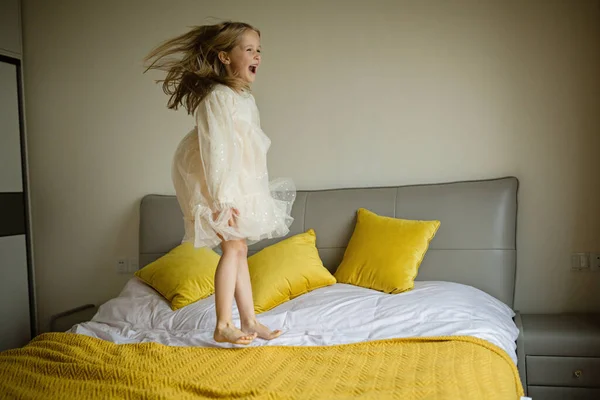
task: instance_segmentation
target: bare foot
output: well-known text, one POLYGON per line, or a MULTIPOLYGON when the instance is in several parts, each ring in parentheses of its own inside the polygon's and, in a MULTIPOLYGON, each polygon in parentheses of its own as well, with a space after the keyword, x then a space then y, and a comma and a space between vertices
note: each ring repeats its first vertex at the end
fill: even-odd
POLYGON ((242 323, 242 331, 247 334, 253 335, 257 335, 260 339, 270 340, 274 339, 278 337, 282 334, 282 330, 276 330, 272 331, 267 327, 261 324, 256 320, 246 323, 242 323))
POLYGON ((221 343, 226 342, 235 344, 248 345, 257 337, 257 333, 246 333, 237 328, 231 324, 226 324, 222 325, 218 325, 215 329, 214 334, 214 340, 221 343))

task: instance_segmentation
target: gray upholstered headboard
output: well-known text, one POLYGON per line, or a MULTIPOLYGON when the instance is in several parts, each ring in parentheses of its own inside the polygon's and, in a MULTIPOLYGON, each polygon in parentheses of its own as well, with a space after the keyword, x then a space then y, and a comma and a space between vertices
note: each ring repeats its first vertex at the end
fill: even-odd
MULTIPOLYGON (((317 236, 317 246, 324 265, 333 272, 338 266, 353 231, 357 209, 363 207, 381 215, 410 219, 437 219, 441 221, 441 225, 419 270, 417 280, 440 280, 458 282, 476 287, 494 296, 512 307, 516 272, 516 221, 518 180, 513 177, 488 180, 411 186, 299 191, 291 214, 295 219, 288 237, 313 227, 317 236)), ((140 268, 158 258, 179 244, 183 236, 183 223, 181 211, 175 196, 147 195, 141 200, 140 219, 140 268)), ((268 240, 250 246, 250 252, 254 253, 277 240, 268 240)))

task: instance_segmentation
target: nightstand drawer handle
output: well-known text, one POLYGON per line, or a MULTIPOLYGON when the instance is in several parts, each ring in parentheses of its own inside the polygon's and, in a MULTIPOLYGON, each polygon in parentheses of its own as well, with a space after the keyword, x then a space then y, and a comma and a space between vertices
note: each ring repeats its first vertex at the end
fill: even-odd
POLYGON ((581 370, 578 370, 574 371, 574 377, 576 378, 580 378, 582 376, 582 372, 581 370))

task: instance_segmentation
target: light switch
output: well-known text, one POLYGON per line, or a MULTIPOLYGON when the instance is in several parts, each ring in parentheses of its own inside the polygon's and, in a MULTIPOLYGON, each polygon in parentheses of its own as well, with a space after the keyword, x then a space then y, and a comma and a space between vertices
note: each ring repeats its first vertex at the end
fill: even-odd
POLYGON ((137 258, 133 257, 131 258, 129 258, 129 272, 134 273, 138 270, 139 267, 137 258))
POLYGON ((571 270, 578 271, 589 271, 590 269, 590 258, 588 253, 573 253, 571 257, 571 270))

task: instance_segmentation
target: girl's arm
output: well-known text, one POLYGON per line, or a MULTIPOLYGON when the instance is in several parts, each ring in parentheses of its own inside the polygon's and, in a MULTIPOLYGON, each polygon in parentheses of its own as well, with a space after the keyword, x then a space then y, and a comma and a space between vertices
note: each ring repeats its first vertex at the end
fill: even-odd
POLYGON ((233 208, 235 190, 240 170, 241 158, 241 144, 235 129, 232 115, 235 110, 233 95, 214 90, 201 102, 197 110, 196 116, 198 131, 200 154, 206 176, 207 189, 212 201, 211 207, 214 213, 219 213, 225 210, 233 208))

